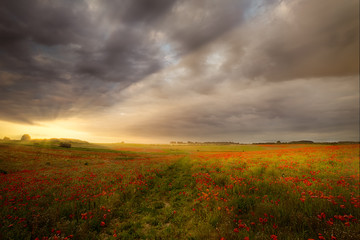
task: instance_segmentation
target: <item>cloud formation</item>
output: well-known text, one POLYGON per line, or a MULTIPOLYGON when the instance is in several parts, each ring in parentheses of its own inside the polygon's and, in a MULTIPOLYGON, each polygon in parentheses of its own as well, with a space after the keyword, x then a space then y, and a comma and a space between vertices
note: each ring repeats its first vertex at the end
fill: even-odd
POLYGON ((253 141, 272 138, 274 134, 300 136, 308 135, 320 139, 336 138, 353 140, 358 138, 359 104, 358 84, 359 70, 359 5, 357 1, 300 0, 273 1, 225 0, 220 2, 208 0, 195 1, 185 0, 134 0, 112 1, 89 0, 75 1, 17 1, 3 0, 0 5, 0 120, 28 124, 75 117, 89 121, 81 127, 97 134, 113 134, 161 139, 186 138, 232 140, 241 141, 242 137, 253 141))

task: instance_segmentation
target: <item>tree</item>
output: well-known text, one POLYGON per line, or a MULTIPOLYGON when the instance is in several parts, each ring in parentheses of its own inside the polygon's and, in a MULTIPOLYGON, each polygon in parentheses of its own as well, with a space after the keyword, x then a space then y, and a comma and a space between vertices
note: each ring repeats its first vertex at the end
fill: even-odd
POLYGON ((5 141, 9 141, 10 139, 10 138, 5 136, 3 139, 5 141))
POLYGON ((30 135, 29 134, 25 134, 21 137, 21 141, 30 141, 31 139, 30 135))

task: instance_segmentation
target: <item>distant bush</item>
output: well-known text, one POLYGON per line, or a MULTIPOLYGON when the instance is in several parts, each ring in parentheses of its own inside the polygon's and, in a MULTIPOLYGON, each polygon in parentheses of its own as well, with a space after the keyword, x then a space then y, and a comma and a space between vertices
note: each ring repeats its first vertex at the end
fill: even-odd
POLYGON ((21 137, 21 141, 30 141, 31 139, 30 135, 29 134, 25 134, 21 137))
POLYGON ((7 141, 12 140, 10 138, 5 136, 3 139, 5 141, 7 141))
POLYGON ((59 145, 60 147, 67 148, 71 148, 71 143, 63 142, 62 141, 59 145))

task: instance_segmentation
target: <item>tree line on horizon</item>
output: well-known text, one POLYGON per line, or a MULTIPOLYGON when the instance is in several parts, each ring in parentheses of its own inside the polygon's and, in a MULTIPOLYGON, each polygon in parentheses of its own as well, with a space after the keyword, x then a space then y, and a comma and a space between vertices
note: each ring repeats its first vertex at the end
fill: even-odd
MULTIPOLYGON (((71 143, 87 143, 89 142, 77 139, 66 138, 36 139, 32 140, 30 134, 23 134, 20 140, 13 140, 7 136, 3 137, 2 141, 18 141, 25 142, 30 141, 39 142, 48 142, 54 144, 59 144, 59 146, 68 148, 71 147, 71 143)), ((267 144, 354 144, 358 143, 359 145, 360 141, 345 141, 323 142, 317 142, 310 140, 298 140, 300 141, 295 141, 283 142, 279 141, 273 142, 259 142, 249 143, 254 145, 267 144)), ((170 145, 243 145, 246 143, 242 143, 230 141, 207 141, 203 142, 191 141, 170 141, 170 145)))

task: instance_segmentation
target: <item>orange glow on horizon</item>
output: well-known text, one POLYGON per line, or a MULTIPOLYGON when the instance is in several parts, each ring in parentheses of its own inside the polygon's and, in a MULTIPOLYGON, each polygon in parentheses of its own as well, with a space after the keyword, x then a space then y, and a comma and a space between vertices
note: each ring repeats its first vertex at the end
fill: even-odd
POLYGON ((120 137, 110 136, 97 135, 83 130, 73 130, 82 128, 80 126, 84 123, 79 119, 74 119, 58 120, 46 122, 38 122, 34 125, 25 124, 2 121, 0 121, 0 139, 8 137, 12 140, 19 140, 23 134, 29 134, 32 139, 40 139, 63 138, 68 138, 77 139, 90 142, 97 143, 114 143, 118 142, 147 143, 154 143, 153 139, 147 139, 130 137, 124 136, 120 137))
POLYGON ((4 136, 10 137, 10 138, 15 140, 20 138, 23 134, 29 134, 33 139, 44 138, 87 138, 90 136, 85 132, 73 130, 75 125, 68 121, 61 121, 43 122, 39 122, 35 125, 24 124, 0 121, 0 133, 4 136))

